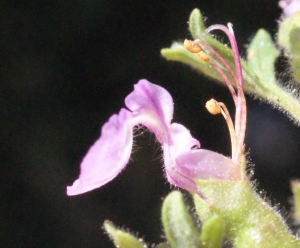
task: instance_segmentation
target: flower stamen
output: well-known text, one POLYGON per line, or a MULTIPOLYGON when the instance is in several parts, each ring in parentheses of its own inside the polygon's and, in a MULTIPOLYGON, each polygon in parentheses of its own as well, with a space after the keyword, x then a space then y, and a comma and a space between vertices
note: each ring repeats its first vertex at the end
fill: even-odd
MULTIPOLYGON (((228 27, 219 24, 213 25, 206 29, 204 36, 213 30, 218 29, 223 31, 228 37, 231 44, 236 73, 235 74, 228 64, 217 51, 203 40, 197 39, 193 41, 185 40, 184 45, 186 49, 194 53, 199 57, 201 50, 200 45, 204 46, 212 57, 209 57, 209 61, 223 79, 229 90, 231 94, 236 107, 235 120, 235 125, 232 124, 233 128, 229 127, 232 144, 232 160, 239 164, 243 164, 242 162, 244 151, 244 144, 246 124, 246 101, 243 90, 243 86, 242 68, 239 55, 237 44, 231 23, 228 23, 228 27), (229 80, 227 77, 228 73, 233 80, 229 80), (235 84, 237 90, 234 89, 232 83, 235 84)), ((229 114, 222 115, 228 119, 229 114)), ((242 167, 241 169, 243 172, 244 170, 242 167)))
MULTIPOLYGON (((199 39, 197 39, 193 41, 185 39, 184 44, 185 48, 189 51, 196 54, 198 58, 205 62, 210 61, 225 82, 231 94, 234 101, 235 105, 237 105, 237 96, 235 91, 232 85, 226 75, 215 60, 210 57, 209 58, 209 60, 203 60, 203 58, 199 57, 199 53, 192 52, 195 51, 199 51, 194 48, 200 48, 200 52, 202 49, 199 45, 199 43, 209 49, 209 50, 221 63, 229 72, 229 73, 233 79, 234 80, 236 80, 234 74, 229 66, 219 54, 211 47, 203 41, 199 39)), ((208 55, 204 54, 207 56, 208 58, 208 55)))
POLYGON ((231 117, 227 108, 225 104, 221 102, 219 102, 212 98, 211 100, 207 101, 205 106, 208 111, 212 114, 215 115, 221 113, 223 116, 227 124, 229 131, 231 140, 232 152, 232 157, 234 157, 236 153, 237 138, 235 130, 231 117))

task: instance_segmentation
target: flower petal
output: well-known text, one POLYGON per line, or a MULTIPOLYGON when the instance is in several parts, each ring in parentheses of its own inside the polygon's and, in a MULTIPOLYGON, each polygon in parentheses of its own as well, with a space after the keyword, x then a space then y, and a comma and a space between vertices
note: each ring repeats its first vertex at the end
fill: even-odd
POLYGON ((190 178, 186 177, 182 174, 178 173, 178 171, 176 171, 167 167, 165 171, 168 182, 174 186, 184 189, 190 192, 195 192, 199 193, 200 192, 198 187, 194 180, 190 178))
POLYGON ((131 152, 133 139, 132 122, 132 113, 122 108, 117 116, 117 113, 110 117, 109 121, 102 126, 101 136, 89 150, 81 164, 81 170, 79 178, 74 182, 72 186, 67 187, 67 195, 77 195, 97 188, 105 184, 118 175, 128 162, 131 152))
POLYGON ((134 120, 135 124, 143 124, 149 129, 156 134, 157 139, 162 143, 166 142, 166 136, 168 127, 171 122, 173 114, 173 101, 171 96, 167 90, 144 79, 141 79, 138 83, 134 85, 134 91, 126 97, 125 102, 126 106, 132 111, 135 118, 134 120))
POLYGON ((231 159, 220 154, 215 152, 203 149, 198 149, 196 150, 192 150, 181 155, 176 158, 176 163, 179 169, 185 172, 188 177, 195 179, 200 179, 204 180, 208 179, 231 180, 241 180, 240 169, 238 165, 231 159))
POLYGON ((175 157, 182 153, 187 152, 191 150, 191 148, 197 148, 201 147, 199 141, 192 137, 189 130, 182 125, 177 123, 172 123, 169 128, 169 132, 170 140, 172 140, 172 147, 169 141, 170 150, 171 148, 173 153, 174 158, 175 157))
POLYGON ((194 139, 191 135, 188 129, 186 129, 182 124, 172 123, 168 129, 168 143, 163 145, 164 155, 164 160, 166 176, 169 183, 177 187, 179 187, 191 192, 195 192, 200 193, 199 188, 193 180, 189 175, 189 174, 179 168, 176 162, 176 157, 183 153, 191 151, 192 148, 196 147, 200 147, 200 142, 194 139))

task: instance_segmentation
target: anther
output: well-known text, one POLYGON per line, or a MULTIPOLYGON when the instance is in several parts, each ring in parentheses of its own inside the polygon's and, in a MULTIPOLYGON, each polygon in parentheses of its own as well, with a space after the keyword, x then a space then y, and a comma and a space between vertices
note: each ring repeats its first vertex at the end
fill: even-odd
POLYGON ((199 45, 194 45, 190 40, 186 39, 185 39, 184 43, 184 47, 189 51, 193 53, 198 53, 202 51, 201 47, 197 46, 199 45))
POLYGON ((207 101, 205 106, 208 111, 212 114, 214 115, 219 114, 221 113, 223 116, 227 124, 229 131, 231 140, 232 152, 232 156, 233 158, 236 154, 237 144, 237 139, 235 130, 231 117, 227 108, 224 103, 216 101, 216 100, 212 98, 211 100, 207 101))
POLYGON ((192 41, 185 39, 184 43, 184 47, 189 51, 193 53, 200 59, 205 62, 209 61, 209 56, 202 51, 201 47, 197 44, 196 44, 198 40, 192 41))
POLYGON ((208 111, 212 114, 214 115, 219 114, 221 113, 221 109, 219 105, 217 103, 215 99, 210 99, 212 100, 207 101, 205 106, 208 111))

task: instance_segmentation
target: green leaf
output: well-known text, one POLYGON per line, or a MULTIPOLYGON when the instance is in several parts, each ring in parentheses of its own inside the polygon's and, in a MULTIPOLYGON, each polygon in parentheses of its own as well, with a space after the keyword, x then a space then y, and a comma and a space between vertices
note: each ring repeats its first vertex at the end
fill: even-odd
POLYGON ((199 239, 200 235, 197 230, 193 223, 192 219, 187 210, 184 203, 182 195, 179 191, 174 191, 169 194, 164 201, 162 209, 162 220, 165 233, 167 239, 169 243, 172 248, 184 247, 189 248, 197 248, 202 247, 199 239))
POLYGON ((203 18, 199 9, 196 8, 191 12, 189 20, 189 29, 191 34, 194 39, 198 39, 198 38, 202 37, 205 30, 206 29, 203 20, 203 18))
POLYGON ((202 231, 200 239, 201 239, 202 243, 204 243, 206 248, 221 248, 222 246, 223 237, 224 233, 224 222, 222 218, 219 215, 215 214, 215 215, 211 217, 204 222, 202 226, 202 231))
POLYGON ((116 247, 121 248, 144 248, 147 247, 132 235, 131 234, 124 231, 116 228, 110 221, 105 221, 104 224, 104 228, 110 237, 113 241, 116 247))
POLYGON ((270 35, 266 30, 260 29, 256 34, 249 46, 247 50, 247 62, 250 69, 263 81, 269 84, 276 84, 275 73, 275 69, 274 64, 276 59, 280 53, 276 48, 272 40, 270 35))

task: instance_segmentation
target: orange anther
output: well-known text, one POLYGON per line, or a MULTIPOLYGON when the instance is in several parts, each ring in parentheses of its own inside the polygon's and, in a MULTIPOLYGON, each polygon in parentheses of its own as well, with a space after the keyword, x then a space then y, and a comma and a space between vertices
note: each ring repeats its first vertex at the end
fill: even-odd
POLYGON ((189 51, 193 53, 197 53, 201 52, 202 49, 197 45, 192 44, 191 41, 190 41, 186 39, 185 39, 184 43, 184 47, 189 51))
POLYGON ((195 53, 196 56, 203 61, 207 62, 208 60, 209 62, 209 56, 203 52, 200 46, 198 44, 197 46, 197 41, 200 41, 198 40, 192 41, 185 39, 184 43, 184 47, 189 51, 193 53, 195 53))
POLYGON ((205 106, 208 111, 212 114, 214 115, 219 114, 221 113, 221 109, 219 105, 217 103, 215 99, 210 99, 212 100, 207 101, 205 106))

